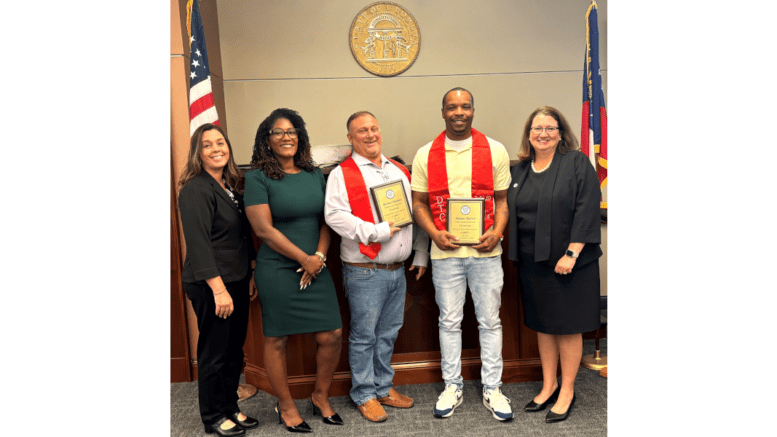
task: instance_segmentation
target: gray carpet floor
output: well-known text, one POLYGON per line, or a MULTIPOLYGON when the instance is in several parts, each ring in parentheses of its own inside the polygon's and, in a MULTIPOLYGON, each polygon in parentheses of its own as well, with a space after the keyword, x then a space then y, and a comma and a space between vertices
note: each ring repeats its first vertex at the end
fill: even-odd
MULTIPOLYGON (((482 403, 482 387, 479 381, 465 381, 464 401, 450 418, 438 419, 432 415, 433 406, 444 387, 443 382, 437 383, 400 386, 395 387, 402 393, 414 398, 415 406, 409 409, 385 408, 390 418, 384 423, 372 423, 363 418, 348 396, 330 398, 332 405, 345 422, 344 426, 325 425, 319 416, 313 417, 309 400, 296 400, 297 406, 303 418, 314 430, 314 435, 341 436, 509 436, 525 435, 535 437, 550 436, 607 436, 607 378, 601 377, 598 371, 589 370, 581 366, 576 381, 576 401, 568 419, 562 422, 547 425, 544 421, 548 409, 542 412, 526 413, 522 409, 540 390, 542 382, 515 383, 503 384, 502 391, 510 400, 516 418, 508 422, 501 422, 494 419, 482 403)), ((197 382, 171 384, 171 436, 178 437, 206 436, 199 417, 197 382)), ((246 433, 250 437, 290 435, 280 423, 274 410, 276 398, 260 390, 255 396, 240 403, 241 411, 261 421, 259 427, 246 433)), ((594 353, 594 340, 584 340, 584 355, 594 353)), ((599 341, 601 353, 607 355, 606 338, 599 341)))

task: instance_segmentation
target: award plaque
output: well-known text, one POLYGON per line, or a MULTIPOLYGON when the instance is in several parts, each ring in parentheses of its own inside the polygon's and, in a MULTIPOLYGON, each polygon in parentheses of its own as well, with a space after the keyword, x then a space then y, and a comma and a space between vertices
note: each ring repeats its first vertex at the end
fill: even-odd
POLYGON ((485 232, 484 226, 485 212, 485 199, 481 198, 448 198, 447 205, 446 219, 447 231, 459 238, 459 241, 452 241, 453 244, 459 245, 470 246, 478 244, 478 240, 485 232))
POLYGON ((403 227, 413 223, 412 215, 408 199, 407 198, 405 189, 402 179, 395 181, 386 183, 371 187, 370 190, 373 200, 377 208, 377 212, 380 222, 387 221, 393 221, 393 227, 403 227))

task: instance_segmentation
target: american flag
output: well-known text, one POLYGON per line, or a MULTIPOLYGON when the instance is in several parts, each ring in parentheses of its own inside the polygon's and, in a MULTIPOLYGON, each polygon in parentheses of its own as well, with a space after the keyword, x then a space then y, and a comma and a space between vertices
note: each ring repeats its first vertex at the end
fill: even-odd
POLYGON ((201 125, 208 123, 219 125, 218 116, 215 106, 213 97, 204 31, 197 0, 189 0, 187 4, 187 21, 190 39, 191 55, 189 100, 190 110, 190 136, 201 125))
POLYGON ((607 120, 599 60, 598 7, 593 0, 586 13, 587 35, 583 82, 583 93, 581 149, 588 156, 597 172, 602 190, 607 184, 607 120))

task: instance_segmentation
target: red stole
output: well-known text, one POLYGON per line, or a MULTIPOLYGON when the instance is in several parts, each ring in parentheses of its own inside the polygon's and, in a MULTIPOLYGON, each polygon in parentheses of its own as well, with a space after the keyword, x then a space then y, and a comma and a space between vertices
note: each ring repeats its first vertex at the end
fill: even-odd
MULTIPOLYGON (((345 161, 340 164, 343 174, 352 214, 366 222, 375 223, 366 184, 358 166, 350 155, 345 161)), ((366 245, 359 242, 359 249, 361 253, 373 260, 374 260, 381 248, 381 244, 376 242, 366 245)), ((401 169, 410 181, 411 176, 408 170, 401 164, 389 158, 386 158, 401 169)))
MULTIPOLYGON (((472 128, 472 165, 471 198, 485 198, 485 230, 489 229, 494 223, 493 215, 494 207, 493 201, 494 189, 492 161, 492 157, 489 144, 485 135, 472 128)), ((435 225, 440 230, 446 230, 446 199, 450 198, 450 193, 448 187, 448 181, 445 151, 445 138, 446 134, 444 130, 433 142, 428 154, 428 189, 429 201, 435 225)))

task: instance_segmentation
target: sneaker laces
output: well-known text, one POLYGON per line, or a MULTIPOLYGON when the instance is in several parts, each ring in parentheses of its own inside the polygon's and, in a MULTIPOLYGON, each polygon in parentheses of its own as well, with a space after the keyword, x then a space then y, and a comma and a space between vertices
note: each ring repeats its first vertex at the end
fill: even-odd
POLYGON ((508 404, 512 402, 509 399, 503 395, 499 389, 494 389, 486 392, 489 396, 489 401, 493 408, 502 411, 507 410, 511 410, 508 404))
POLYGON ((453 385, 448 385, 438 398, 438 401, 442 401, 449 404, 454 404, 457 402, 457 398, 456 393, 458 390, 457 386, 453 385))

